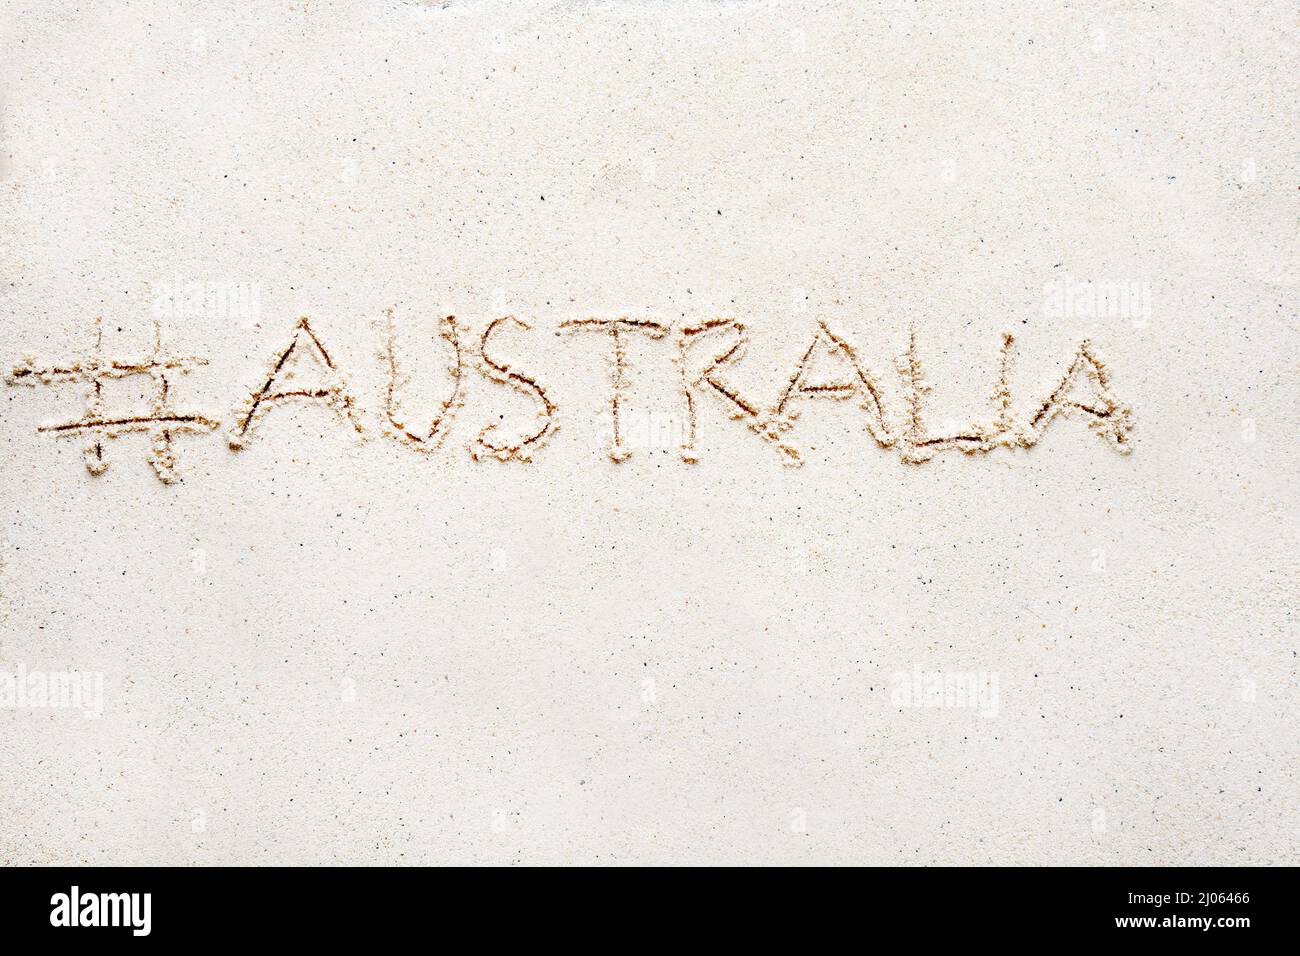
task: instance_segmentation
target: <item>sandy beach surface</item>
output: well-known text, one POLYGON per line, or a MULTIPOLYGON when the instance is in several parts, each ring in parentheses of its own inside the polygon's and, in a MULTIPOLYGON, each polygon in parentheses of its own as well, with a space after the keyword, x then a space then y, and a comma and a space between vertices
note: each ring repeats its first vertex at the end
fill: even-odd
POLYGON ((11 864, 807 864, 1297 864, 1297 723, 1298 387, 1295 15, 1289 4, 674 2, 23 3, 0 1, 0 372, 0 862, 11 864))

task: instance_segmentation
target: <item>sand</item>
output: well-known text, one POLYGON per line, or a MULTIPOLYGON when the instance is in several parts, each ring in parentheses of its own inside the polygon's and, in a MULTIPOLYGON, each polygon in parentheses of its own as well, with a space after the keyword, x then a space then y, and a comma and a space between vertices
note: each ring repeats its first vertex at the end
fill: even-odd
POLYGON ((1297 351, 1294 13, 1288 5, 984 4, 757 2, 457 2, 21 4, 0 2, 0 455, 0 762, 0 863, 17 864, 651 863, 1297 864, 1297 351))

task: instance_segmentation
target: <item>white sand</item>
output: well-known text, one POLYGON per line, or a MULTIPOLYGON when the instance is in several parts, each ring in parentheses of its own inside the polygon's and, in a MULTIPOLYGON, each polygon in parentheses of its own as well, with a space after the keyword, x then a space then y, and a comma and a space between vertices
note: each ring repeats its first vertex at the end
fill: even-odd
MULTIPOLYGON (((144 432, 103 442, 104 474, 89 475, 79 439, 46 430, 87 412, 86 383, 0 387, 0 673, 102 675, 102 716, 13 702, 0 709, 0 863, 1297 863, 1297 590, 1296 53, 1290 4, 992 4, 729 2, 360 2, 236 5, 152 0, 108 8, 0 2, 0 366, 82 366, 102 314, 104 357, 135 360, 152 350, 155 303, 173 285, 208 293, 163 320, 163 350, 209 362, 171 380, 165 412, 221 423, 171 440, 177 482, 160 482, 144 432), (748 347, 719 377, 762 411, 775 405, 824 320, 878 382, 895 447, 878 448, 859 402, 804 398, 780 441, 799 448, 801 468, 700 387, 696 464, 680 460, 686 417, 675 355, 681 329, 723 316, 745 323, 748 347), (924 409, 933 434, 980 424, 1013 445, 1088 338, 1133 426, 1125 456, 1077 410, 1021 446, 908 464, 908 391, 896 365, 913 331, 931 386, 924 409), (337 368, 326 377, 301 338, 295 387, 331 389, 330 401, 274 404, 236 452, 227 441, 303 314, 337 368), (386 309, 392 308, 400 420, 419 438, 451 391, 439 317, 454 313, 465 349, 460 391, 435 452, 385 434, 386 309), (610 460, 610 337, 557 333, 566 320, 626 315, 661 322, 664 335, 627 334, 619 464, 610 460), (555 427, 528 461, 497 461, 475 438, 509 443, 542 425, 535 391, 480 362, 482 332, 506 313, 488 355, 545 388, 555 427), (979 683, 975 706, 904 706, 933 674, 979 683), (1008 429, 993 429, 1002 332, 1016 335, 1008 429), (1086 299, 1101 290, 1119 313, 1095 316, 1086 299)), ((155 385, 134 374, 104 383, 101 412, 121 418, 155 413, 155 385)), ((814 378, 843 380, 844 363, 822 353, 814 378)))

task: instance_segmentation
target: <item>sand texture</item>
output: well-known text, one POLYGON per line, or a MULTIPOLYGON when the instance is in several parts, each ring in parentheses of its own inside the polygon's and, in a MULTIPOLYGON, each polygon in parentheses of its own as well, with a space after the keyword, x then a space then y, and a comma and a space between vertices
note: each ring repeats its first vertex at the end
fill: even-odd
POLYGON ((456 863, 1300 864, 1297 656, 1300 327, 1297 322, 1297 48, 1292 4, 988 2, 454 2, 0 3, 0 864, 456 863))

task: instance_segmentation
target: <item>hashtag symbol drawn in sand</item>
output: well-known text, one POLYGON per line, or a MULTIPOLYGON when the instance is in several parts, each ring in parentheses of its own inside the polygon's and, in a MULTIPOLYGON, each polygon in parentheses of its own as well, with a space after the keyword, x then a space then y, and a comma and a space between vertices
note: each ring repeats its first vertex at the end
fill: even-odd
POLYGON ((27 357, 5 377, 9 384, 49 385, 83 383, 88 386, 87 406, 82 418, 73 421, 40 425, 38 431, 64 437, 89 436, 84 454, 87 468, 92 475, 103 474, 109 463, 105 456, 104 441, 126 433, 145 432, 152 438, 149 460, 160 480, 169 484, 178 480, 172 438, 177 433, 207 432, 217 427, 219 422, 198 414, 179 414, 170 407, 170 393, 173 378, 208 362, 198 357, 165 355, 162 348, 161 326, 156 322, 153 350, 138 361, 105 358, 102 343, 102 317, 95 317, 95 349, 89 356, 63 366, 37 367, 33 358, 27 357), (106 411, 105 382, 139 375, 152 376, 155 386, 152 410, 133 415, 113 415, 106 411))

